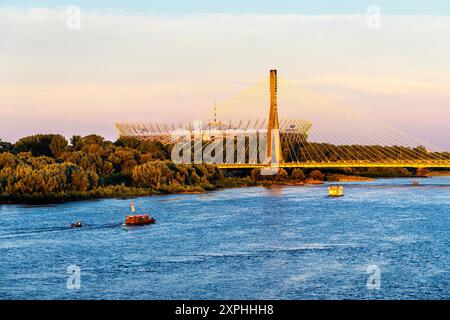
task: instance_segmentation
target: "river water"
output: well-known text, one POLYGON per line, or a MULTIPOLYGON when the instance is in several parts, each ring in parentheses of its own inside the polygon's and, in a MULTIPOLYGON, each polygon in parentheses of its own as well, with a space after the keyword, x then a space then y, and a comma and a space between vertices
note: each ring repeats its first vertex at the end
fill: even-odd
POLYGON ((205 194, 153 196, 134 200, 137 210, 150 213, 158 220, 156 225, 126 228, 121 225, 129 209, 129 200, 114 199, 77 202, 43 206, 0 205, 0 298, 5 299, 334 299, 450 299, 450 177, 419 178, 420 186, 412 187, 412 179, 379 179, 373 182, 359 182, 345 183, 345 196, 341 198, 327 198, 327 185, 296 187, 259 187, 222 190, 205 194), (80 268, 79 275, 69 277, 67 268, 73 264, 80 268), (85 227, 77 229, 67 228, 75 220, 82 220, 85 227), (80 289, 73 288, 79 278, 80 289))

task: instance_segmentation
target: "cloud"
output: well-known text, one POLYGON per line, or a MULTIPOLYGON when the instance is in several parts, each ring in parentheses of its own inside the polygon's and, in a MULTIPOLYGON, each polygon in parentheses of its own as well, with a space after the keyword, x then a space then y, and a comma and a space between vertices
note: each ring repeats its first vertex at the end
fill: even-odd
MULTIPOLYGON (((348 102, 355 102, 373 105, 373 96, 390 97, 406 111, 411 94, 430 98, 433 103, 426 111, 431 118, 434 110, 449 110, 447 89, 450 82, 450 44, 446 40, 450 31, 450 18, 425 16, 383 16, 379 32, 367 29, 365 15, 308 15, 225 14, 151 15, 101 13, 82 10, 81 31, 69 31, 66 26, 66 10, 0 8, 0 115, 13 117, 18 129, 13 132, 0 128, 0 135, 14 140, 33 121, 43 121, 46 128, 77 133, 81 122, 87 126, 82 129, 113 135, 113 121, 121 119, 147 119, 157 121, 173 117, 175 121, 207 114, 215 101, 225 100, 266 77, 269 68, 278 67, 281 76, 327 94, 334 95, 348 102)), ((408 129, 408 123, 415 119, 407 117, 400 125, 408 129)), ((386 113, 391 107, 389 103, 383 103, 386 113)))

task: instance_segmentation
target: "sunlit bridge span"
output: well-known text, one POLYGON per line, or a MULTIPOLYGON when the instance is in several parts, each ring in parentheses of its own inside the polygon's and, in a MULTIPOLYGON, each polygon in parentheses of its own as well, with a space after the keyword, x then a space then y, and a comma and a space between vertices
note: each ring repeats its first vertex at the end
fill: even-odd
POLYGON ((213 152, 212 163, 223 169, 254 168, 327 168, 376 167, 394 168, 398 167, 421 168, 450 168, 450 153, 427 142, 343 106, 329 98, 302 88, 298 85, 288 81, 279 81, 276 70, 271 70, 268 83, 264 81, 230 99, 215 106, 213 115, 209 115, 197 126, 191 123, 116 123, 120 136, 130 136, 146 140, 154 140, 169 144, 181 143, 173 138, 173 132, 180 130, 187 132, 190 138, 182 143, 194 152, 199 147, 204 150, 214 144, 221 147, 213 152), (251 139, 246 135, 248 131, 266 132, 266 141, 258 140, 258 156, 252 155, 251 139), (223 142, 233 134, 232 151, 229 143, 223 142), (281 101, 280 106, 277 99, 280 91, 281 101), (221 149, 228 145, 227 151, 221 149), (198 128, 201 133, 198 139, 198 128))

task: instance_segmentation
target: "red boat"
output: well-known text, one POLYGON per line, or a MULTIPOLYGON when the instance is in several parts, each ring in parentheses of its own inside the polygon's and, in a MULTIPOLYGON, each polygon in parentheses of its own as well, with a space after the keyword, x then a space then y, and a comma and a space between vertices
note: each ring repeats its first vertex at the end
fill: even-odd
POLYGON ((156 222, 156 220, 152 217, 146 214, 144 215, 133 215, 127 216, 125 221, 125 225, 132 225, 130 226, 143 225, 152 224, 156 222))
MULTIPOLYGON (((139 215, 130 215, 126 217, 125 222, 124 224, 130 226, 135 226, 152 224, 156 222, 154 218, 147 214, 141 214, 139 215)), ((134 202, 131 202, 130 206, 133 213, 135 212, 134 202)))

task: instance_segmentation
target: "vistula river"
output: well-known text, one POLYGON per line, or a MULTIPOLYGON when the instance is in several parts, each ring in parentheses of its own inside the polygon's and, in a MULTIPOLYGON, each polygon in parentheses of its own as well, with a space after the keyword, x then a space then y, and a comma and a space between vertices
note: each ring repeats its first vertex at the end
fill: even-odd
POLYGON ((418 179, 420 186, 412 187, 412 179, 379 179, 373 182, 345 183, 345 196, 341 198, 327 198, 327 185, 296 187, 261 187, 228 189, 205 194, 157 196, 135 199, 137 211, 152 213, 158 224, 125 229, 122 224, 129 209, 129 200, 111 199, 42 206, 0 205, 0 299, 450 299, 450 177, 435 177, 427 179, 418 179), (79 281, 68 275, 68 266, 79 267, 79 281), (85 225, 77 230, 67 227, 76 220, 82 220, 85 225), (80 289, 73 288, 74 283, 79 283, 80 289))

